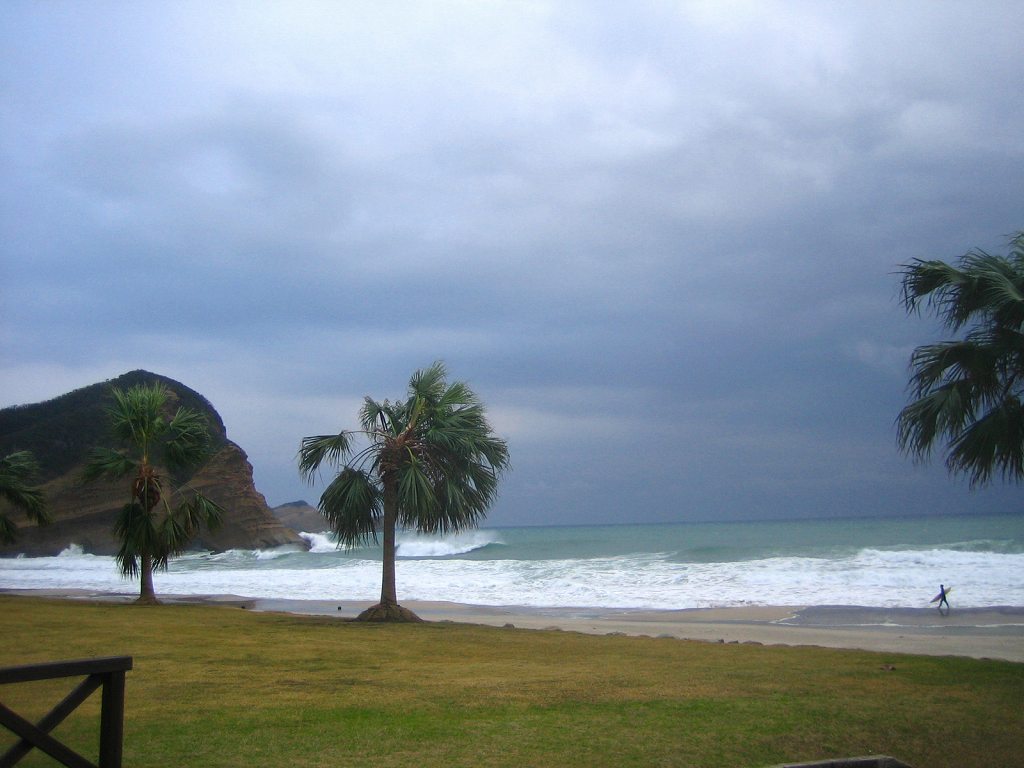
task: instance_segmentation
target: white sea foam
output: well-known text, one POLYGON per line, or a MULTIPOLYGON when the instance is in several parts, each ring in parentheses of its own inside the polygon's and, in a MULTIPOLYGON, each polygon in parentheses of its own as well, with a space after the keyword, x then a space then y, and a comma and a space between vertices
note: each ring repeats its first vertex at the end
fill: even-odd
POLYGON ((338 548, 336 540, 331 534, 303 532, 299 534, 310 546, 310 551, 316 553, 322 553, 335 551, 338 548))
POLYGON ((294 545, 287 545, 265 550, 256 550, 252 552, 253 556, 258 560, 274 560, 298 552, 305 551, 294 545))
MULTIPOLYGON (((474 531, 443 537, 435 537, 411 534, 398 536, 396 544, 396 556, 402 558, 433 558, 450 557, 465 554, 495 544, 502 544, 500 536, 496 531, 474 531)), ((304 532, 299 535, 310 545, 310 553, 327 553, 339 550, 337 539, 333 534, 304 532)), ((358 551, 359 547, 347 552, 358 551)))
MULTIPOLYGON (((956 607, 1024 606, 1024 554, 988 546, 979 550, 948 547, 891 549, 867 547, 818 556, 769 556, 713 562, 686 562, 676 553, 653 552, 621 555, 539 558, 538 536, 528 541, 507 532, 481 530, 444 538, 400 536, 397 575, 400 600, 443 600, 485 605, 670 609, 738 605, 855 605, 885 607, 926 607, 941 582, 955 587, 950 599, 956 607)), ((303 533, 312 550, 238 551, 190 554, 172 561, 169 571, 155 573, 156 591, 168 594, 236 594, 264 598, 373 600, 379 595, 381 562, 378 546, 338 551, 331 536, 303 533)), ((0 587, 12 589, 76 589, 132 593, 137 582, 123 580, 112 558, 83 554, 80 548, 70 547, 57 557, 0 559, 0 587)), ((659 547, 665 543, 655 536, 651 541, 659 547)))
POLYGON ((474 531, 443 537, 414 536, 404 537, 399 537, 397 543, 396 556, 406 558, 428 558, 449 557, 468 553, 495 544, 502 544, 500 536, 496 531, 474 531))

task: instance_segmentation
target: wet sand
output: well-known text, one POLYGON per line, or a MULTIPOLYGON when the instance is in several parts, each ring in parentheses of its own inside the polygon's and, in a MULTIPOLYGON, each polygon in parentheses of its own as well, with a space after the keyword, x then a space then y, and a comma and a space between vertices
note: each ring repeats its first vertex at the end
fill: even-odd
MULTIPOLYGON (((584 608, 543 608, 478 606, 449 602, 402 601, 426 621, 465 623, 522 629, 571 631, 591 634, 663 637, 712 642, 844 648, 884 652, 1000 659, 1024 663, 1024 607, 953 608, 946 616, 933 609, 838 606, 759 606, 661 611, 584 608)), ((250 610, 324 616, 350 620, 372 603, 365 601, 276 600, 230 595, 160 595, 161 600, 170 603, 220 604, 250 610)), ((1 591, 0 593, 68 599, 130 602, 136 595, 96 593, 81 591, 1 591)))
MULTIPOLYGON (((933 609, 882 609, 862 607, 794 606, 759 606, 668 611, 498 607, 465 605, 456 603, 411 601, 402 603, 426 620, 575 632, 674 638, 715 642, 752 643, 800 646, 805 645, 931 655, 953 655, 1024 662, 1024 608, 990 608, 954 610, 944 617, 933 609)), ((251 609, 355 617, 369 602, 348 602, 286 601, 254 600, 251 609)))

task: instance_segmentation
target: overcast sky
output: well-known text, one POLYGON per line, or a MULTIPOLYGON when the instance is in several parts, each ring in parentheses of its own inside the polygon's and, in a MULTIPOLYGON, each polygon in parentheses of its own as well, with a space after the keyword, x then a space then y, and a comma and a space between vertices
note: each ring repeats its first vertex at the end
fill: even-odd
POLYGON ((6 2, 0 9, 0 406, 36 402, 142 367, 178 380, 208 397, 254 465, 256 485, 272 505, 320 496, 298 478, 295 459, 301 437, 355 427, 362 396, 402 398, 411 372, 439 359, 480 393, 513 458, 491 524, 539 524, 1021 511, 1020 487, 999 485, 978 491, 946 475, 941 456, 922 467, 899 454, 893 422, 904 402, 911 349, 942 335, 933 319, 907 317, 899 303, 899 265, 915 257, 954 259, 974 247, 1005 254, 1008 235, 1024 227, 1024 17, 1019 2, 475 2, 6 2))

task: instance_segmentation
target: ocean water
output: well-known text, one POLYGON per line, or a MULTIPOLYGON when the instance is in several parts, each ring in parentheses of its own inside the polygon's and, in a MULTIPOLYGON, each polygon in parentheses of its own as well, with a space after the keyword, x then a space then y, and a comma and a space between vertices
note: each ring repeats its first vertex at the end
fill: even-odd
MULTIPOLYGON (((399 600, 440 600, 482 605, 667 609, 761 605, 850 605, 884 607, 927 607, 941 583, 954 586, 949 599, 954 607, 1024 606, 1024 515, 951 517, 503 528, 484 528, 446 537, 399 536, 397 575, 399 600)), ((154 576, 157 594, 231 594, 257 598, 332 600, 377 600, 380 588, 380 553, 375 546, 339 550, 326 534, 306 533, 311 551, 275 550, 188 554, 173 561, 169 569, 154 576)), ((73 546, 57 557, 0 559, 0 589, 71 589, 130 594, 137 592, 137 583, 120 578, 112 558, 89 555, 73 546)))

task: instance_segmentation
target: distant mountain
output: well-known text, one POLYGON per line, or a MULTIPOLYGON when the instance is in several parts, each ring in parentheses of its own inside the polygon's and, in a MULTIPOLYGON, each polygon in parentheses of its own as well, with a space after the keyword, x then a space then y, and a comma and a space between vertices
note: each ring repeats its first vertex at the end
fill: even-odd
POLYGON ((324 518, 317 509, 306 502, 301 500, 284 504, 273 508, 273 513, 284 526, 296 532, 317 533, 329 531, 329 526, 324 518))
POLYGON ((206 415, 213 441, 213 456, 192 474, 174 480, 188 484, 223 506, 226 512, 223 526, 213 533, 204 530, 193 542, 193 548, 214 550, 266 548, 289 544, 305 547, 307 543, 277 519, 253 483, 252 468, 243 449, 228 439, 222 419, 206 398, 177 381, 139 369, 106 382, 94 384, 42 403, 15 406, 0 410, 0 457, 19 450, 32 450, 42 467, 41 483, 55 522, 42 528, 27 523, 17 511, 9 515, 19 526, 17 543, 0 548, 0 554, 55 555, 73 543, 94 554, 112 555, 118 549, 111 532, 116 511, 126 503, 128 490, 123 482, 82 484, 80 477, 89 450, 98 446, 111 446, 105 409, 110 404, 110 389, 160 382, 172 393, 172 407, 186 406, 206 415))

